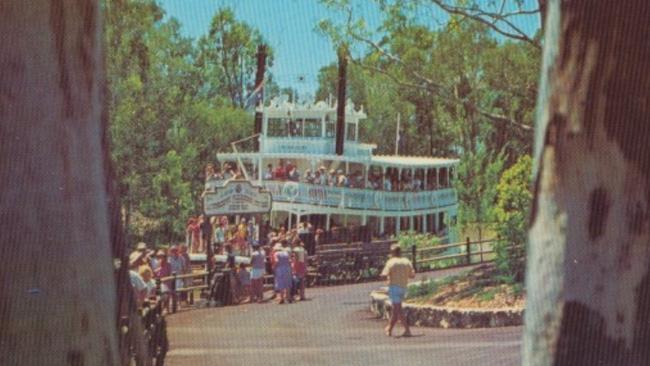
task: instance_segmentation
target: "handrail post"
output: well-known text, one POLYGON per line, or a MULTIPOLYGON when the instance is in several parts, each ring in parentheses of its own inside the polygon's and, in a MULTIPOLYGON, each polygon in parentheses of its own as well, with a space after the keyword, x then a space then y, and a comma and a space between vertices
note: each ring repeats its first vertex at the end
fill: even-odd
POLYGON ((471 265, 471 248, 470 239, 468 236, 466 239, 466 256, 468 266, 470 263, 471 265))
POLYGON ((484 262, 483 251, 483 240, 479 241, 480 258, 480 263, 482 263, 484 262))
POLYGON ((417 249, 415 244, 412 244, 411 249, 412 262, 414 270, 415 271, 417 272, 417 259, 416 257, 417 253, 417 249))
POLYGON ((177 303, 177 292, 176 294, 177 287, 176 289, 177 281, 177 274, 178 273, 174 272, 172 274, 173 278, 171 286, 172 304, 172 313, 176 313, 178 304, 177 303))

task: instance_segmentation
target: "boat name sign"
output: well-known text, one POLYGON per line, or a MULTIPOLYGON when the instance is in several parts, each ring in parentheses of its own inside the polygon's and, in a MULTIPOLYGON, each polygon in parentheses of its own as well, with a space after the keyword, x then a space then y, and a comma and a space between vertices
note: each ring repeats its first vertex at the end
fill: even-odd
POLYGON ((230 180, 220 187, 216 187, 213 193, 206 192, 204 196, 204 213, 209 216, 218 215, 268 213, 271 211, 272 203, 272 198, 271 193, 265 190, 260 187, 254 186, 249 181, 243 180, 230 180))

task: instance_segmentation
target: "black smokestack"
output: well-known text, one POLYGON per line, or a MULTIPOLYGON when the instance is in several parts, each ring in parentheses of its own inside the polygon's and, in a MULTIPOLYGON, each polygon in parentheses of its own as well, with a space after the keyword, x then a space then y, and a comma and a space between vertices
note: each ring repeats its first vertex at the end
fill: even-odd
MULTIPOLYGON (((265 68, 266 64, 267 50, 265 44, 259 44, 257 51, 257 67, 255 83, 255 89, 257 89, 264 81, 265 68)), ((255 117, 254 134, 258 134, 262 132, 262 128, 263 116, 261 112, 255 111, 255 117)), ((263 100, 263 86, 260 91, 255 105, 258 106, 263 100)), ((257 137, 254 141, 254 149, 259 151, 259 140, 257 137)))
POLYGON ((343 155, 344 147, 345 121, 346 90, 347 55, 347 50, 345 45, 341 45, 338 50, 338 62, 339 66, 338 79, 337 115, 336 130, 336 143, 335 151, 337 155, 343 155))

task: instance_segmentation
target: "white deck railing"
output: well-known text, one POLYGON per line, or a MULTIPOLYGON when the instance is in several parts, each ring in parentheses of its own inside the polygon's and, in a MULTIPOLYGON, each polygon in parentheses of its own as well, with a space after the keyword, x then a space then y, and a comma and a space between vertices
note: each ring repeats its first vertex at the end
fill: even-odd
POLYGON ((287 181, 263 181, 262 185, 271 192, 274 201, 317 205, 353 209, 388 211, 421 210, 439 208, 457 204, 456 191, 452 188, 441 189, 432 191, 412 192, 395 192, 361 189, 334 187, 287 181))

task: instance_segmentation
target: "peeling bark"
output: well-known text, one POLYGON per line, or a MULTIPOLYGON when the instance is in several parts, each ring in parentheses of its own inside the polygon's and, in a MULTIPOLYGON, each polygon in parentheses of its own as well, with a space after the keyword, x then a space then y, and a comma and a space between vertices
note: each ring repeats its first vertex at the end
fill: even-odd
POLYGON ((103 71, 98 2, 86 0, 5 0, 0 3, 0 121, 0 239, 2 243, 0 289, 0 365, 113 365, 119 363, 115 321, 116 309, 105 173, 105 156, 102 150, 106 143, 103 126, 103 71))
POLYGON ((650 58, 650 3, 645 0, 612 1, 602 0, 579 0, 571 1, 549 0, 547 4, 544 62, 538 107, 536 139, 535 198, 531 221, 527 284, 529 294, 522 362, 527 365, 650 365, 650 189, 650 76, 648 69, 650 58))

